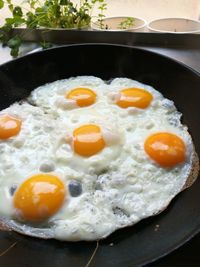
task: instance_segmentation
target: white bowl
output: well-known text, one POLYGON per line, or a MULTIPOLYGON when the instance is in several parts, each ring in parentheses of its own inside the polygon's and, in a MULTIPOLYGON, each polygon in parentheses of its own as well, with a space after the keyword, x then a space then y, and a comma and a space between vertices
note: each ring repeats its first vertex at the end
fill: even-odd
POLYGON ((144 31, 145 27, 146 27, 147 23, 144 19, 128 16, 122 16, 118 17, 107 17, 101 20, 104 26, 105 27, 101 28, 99 21, 95 21, 91 23, 91 27, 93 30, 108 31, 135 31, 139 32, 144 31), (134 20, 134 25, 130 27, 125 29, 121 29, 119 24, 128 18, 133 18, 134 20))
POLYGON ((164 19, 159 19, 151 21, 147 26, 148 30, 152 32, 167 33, 185 34, 186 33, 200 33, 200 21, 184 18, 162 18, 164 19))

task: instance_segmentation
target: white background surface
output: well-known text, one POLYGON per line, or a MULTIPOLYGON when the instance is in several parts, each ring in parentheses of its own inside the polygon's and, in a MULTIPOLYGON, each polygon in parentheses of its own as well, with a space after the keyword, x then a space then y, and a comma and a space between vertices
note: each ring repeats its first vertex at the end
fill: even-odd
MULTIPOLYGON (((182 17, 187 18, 198 19, 200 15, 200 0, 107 0, 108 7, 105 13, 106 16, 115 16, 126 15, 131 16, 140 17, 148 21, 159 18, 170 17, 182 17)), ((3 9, 4 10, 0 10, 0 22, 3 22, 3 18, 4 18, 10 14, 7 10, 3 9)), ((23 3, 23 0, 14 0, 12 1, 18 4, 23 3)), ((71 0, 79 4, 80 0, 71 0)), ((93 15, 97 14, 97 10, 95 10, 93 15)))
POLYGON ((189 18, 198 19, 200 14, 200 0, 107 0, 108 6, 107 15, 124 15, 140 17, 148 21, 159 18, 170 17, 182 17, 189 18))

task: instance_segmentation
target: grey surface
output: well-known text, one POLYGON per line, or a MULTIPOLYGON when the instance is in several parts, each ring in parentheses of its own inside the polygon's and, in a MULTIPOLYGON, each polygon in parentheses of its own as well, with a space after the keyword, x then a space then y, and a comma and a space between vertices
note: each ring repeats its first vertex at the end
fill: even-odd
MULTIPOLYGON (((185 64, 199 72, 200 72, 200 45, 199 48, 179 48, 175 47, 173 48, 169 48, 148 46, 144 46, 140 45, 142 46, 136 46, 134 47, 138 47, 146 49, 157 53, 168 56, 181 62, 185 64)), ((0 64, 4 63, 13 59, 10 55, 10 51, 9 48, 0 46, 0 64)), ((36 51, 40 50, 37 44, 35 43, 25 43, 22 47, 20 53, 20 55, 24 55, 32 51, 36 51)))
POLYGON ((63 44, 76 43, 100 43, 123 44, 149 46, 173 47, 194 48, 200 48, 200 34, 191 34, 161 33, 141 32, 117 31, 113 31, 105 30, 97 31, 89 29, 81 29, 77 30, 73 29, 33 29, 15 28, 10 32, 10 36, 20 35, 24 41, 33 42, 44 42, 42 41, 53 43, 59 45, 63 44))
MULTIPOLYGON (((9 61, 13 59, 11 55, 10 57, 10 49, 7 47, 2 47, 1 43, 0 46, 0 64, 2 64, 9 61)), ((26 43, 21 47, 20 51, 20 55, 24 55, 37 48, 39 46, 35 43, 26 43)))
POLYGON ((188 49, 178 48, 170 48, 152 47, 143 47, 146 49, 152 51, 168 56, 181 62, 185 64, 199 72, 200 72, 200 47, 199 49, 195 48, 188 49))

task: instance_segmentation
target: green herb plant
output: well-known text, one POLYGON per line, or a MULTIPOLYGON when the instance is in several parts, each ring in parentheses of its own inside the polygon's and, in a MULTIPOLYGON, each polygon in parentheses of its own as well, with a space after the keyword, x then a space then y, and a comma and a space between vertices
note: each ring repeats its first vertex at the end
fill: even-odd
MULTIPOLYGON (((68 29, 79 29, 89 27, 91 20, 92 16, 92 12, 95 6, 97 6, 99 11, 98 17, 100 21, 104 16, 103 12, 106 10, 106 0, 80 0, 80 4, 78 5, 69 0, 46 0, 42 2, 39 0, 25 0, 22 6, 15 6, 11 0, 0 0, 0 10, 6 7, 10 10, 11 16, 5 19, 5 23, 0 28, 0 41, 4 46, 8 46, 11 50, 11 55, 14 57, 18 56, 20 47, 22 43, 23 36, 19 35, 11 36, 11 32, 13 28, 20 27, 24 27, 28 29, 36 29, 40 28, 45 29, 53 29, 57 28, 68 29)), ((44 49, 50 46, 44 39, 41 44, 44 49)))
MULTIPOLYGON (((135 24, 135 19, 132 17, 128 17, 124 19, 119 23, 119 24, 117 28, 118 29, 125 29, 125 30, 130 28, 134 26, 135 24)), ((108 25, 104 19, 104 15, 103 13, 101 17, 99 13, 99 18, 95 24, 96 25, 101 29, 106 30, 112 29, 112 27, 109 27, 109 23, 108 25)), ((106 11, 106 8, 105 9, 106 11)))
POLYGON ((127 18, 120 22, 119 27, 117 28, 122 29, 128 29, 134 26, 134 18, 130 17, 127 17, 127 18))

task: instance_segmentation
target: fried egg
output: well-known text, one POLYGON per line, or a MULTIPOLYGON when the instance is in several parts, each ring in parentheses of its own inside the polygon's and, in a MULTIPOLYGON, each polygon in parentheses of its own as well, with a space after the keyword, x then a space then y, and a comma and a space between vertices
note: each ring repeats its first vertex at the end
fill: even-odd
MULTIPOLYGON (((80 76, 53 82, 42 86, 33 91, 26 101, 14 104, 8 108, 0 112, 0 151, 1 155, 0 168, 0 218, 11 228, 24 234, 38 237, 72 241, 85 240, 97 240, 106 237, 114 231, 120 228, 135 224, 143 219, 156 214, 163 210, 169 203, 184 187, 194 168, 198 169, 198 163, 191 137, 188 132, 187 127, 181 124, 181 114, 177 111, 173 102, 163 97, 161 93, 150 86, 127 78, 117 78, 107 81, 91 76, 80 76)), ((192 179, 195 180, 198 171, 192 179)))

